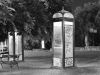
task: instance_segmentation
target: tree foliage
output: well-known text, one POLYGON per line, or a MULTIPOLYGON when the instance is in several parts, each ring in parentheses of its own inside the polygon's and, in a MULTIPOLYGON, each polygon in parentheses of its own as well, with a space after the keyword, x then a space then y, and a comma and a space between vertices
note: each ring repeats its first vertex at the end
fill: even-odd
POLYGON ((48 11, 52 13, 53 14, 56 12, 60 11, 62 8, 63 6, 65 10, 72 12, 72 10, 68 2, 70 0, 47 0, 48 4, 48 11))
MULTIPOLYGON (((14 29, 16 29, 23 33, 26 37, 30 37, 31 42, 33 40, 31 39, 36 39, 40 40, 44 39, 49 42, 52 37, 52 15, 58 11, 60 11, 62 8, 63 5, 64 9, 69 11, 72 12, 71 8, 68 2, 70 0, 0 0, 0 24, 1 29, 0 34, 4 33, 4 29, 6 31, 6 35, 7 37, 7 33, 10 29, 10 31, 14 31, 14 29)), ((2 38, 1 39, 2 41, 2 38)))
POLYGON ((61 9, 64 4, 65 9, 68 9, 68 11, 70 10, 71 12, 71 9, 68 3, 68 0, 62 0, 64 1, 58 0, 59 1, 55 0, 43 0, 45 1, 39 0, 14 0, 11 5, 16 11, 16 15, 14 20, 14 24, 15 23, 17 28, 21 30, 25 30, 28 34, 34 36, 39 39, 43 39, 48 40, 51 38, 52 38, 52 20, 51 22, 52 16, 53 14, 58 11, 61 10, 61 9))
MULTIPOLYGON (((90 3, 85 3, 83 8, 79 6, 79 8, 78 6, 74 12, 75 18, 75 20, 76 24, 75 22, 76 34, 76 39, 81 38, 80 40, 82 40, 80 42, 82 47, 82 44, 84 46, 85 45, 84 40, 85 40, 85 36, 88 35, 89 40, 87 41, 91 42, 92 41, 93 43, 93 39, 91 39, 90 33, 91 35, 90 28, 94 28, 95 29, 96 28, 99 32, 100 28, 100 21, 99 17, 100 11, 100 6, 99 2, 92 3, 88 2, 90 3)), ((77 43, 76 41, 76 45, 80 45, 77 43)))
MULTIPOLYGON (((13 25, 14 23, 13 24, 14 16, 13 12, 15 11, 10 5, 10 1, 8 0, 0 0, 0 41, 4 41, 7 37, 7 33, 8 29, 9 26, 7 25, 8 23, 13 25)), ((13 27, 10 27, 11 30, 13 27)))

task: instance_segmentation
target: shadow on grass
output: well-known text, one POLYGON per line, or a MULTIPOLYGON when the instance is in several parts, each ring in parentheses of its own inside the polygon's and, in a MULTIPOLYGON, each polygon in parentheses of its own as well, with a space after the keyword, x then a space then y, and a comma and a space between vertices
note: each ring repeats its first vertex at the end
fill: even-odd
POLYGON ((50 56, 35 56, 33 57, 25 57, 26 61, 28 59, 50 59, 54 57, 50 56))
POLYGON ((75 63, 96 63, 100 62, 100 57, 88 57, 84 58, 76 58, 74 59, 78 62, 75 63))
POLYGON ((74 71, 78 73, 78 75, 84 74, 85 75, 90 74, 94 75, 93 74, 95 75, 97 72, 97 70, 92 67, 93 68, 89 67, 77 67, 73 70, 76 70, 74 71))
POLYGON ((97 72, 97 70, 93 68, 87 67, 72 67, 63 69, 61 68, 47 67, 21 67, 20 70, 34 70, 32 71, 37 70, 43 70, 47 71, 51 70, 53 72, 57 71, 61 71, 62 73, 66 73, 67 74, 69 72, 74 74, 71 75, 76 74, 74 75, 79 75, 84 74, 85 75, 90 74, 94 75, 93 74, 95 75, 97 72))
POLYGON ((10 71, 6 70, 2 69, 1 71, 0 69, 0 73, 8 72, 10 71))
POLYGON ((52 69, 56 69, 52 67, 53 66, 49 67, 27 67, 23 66, 25 67, 20 67, 20 70, 45 70, 52 69))

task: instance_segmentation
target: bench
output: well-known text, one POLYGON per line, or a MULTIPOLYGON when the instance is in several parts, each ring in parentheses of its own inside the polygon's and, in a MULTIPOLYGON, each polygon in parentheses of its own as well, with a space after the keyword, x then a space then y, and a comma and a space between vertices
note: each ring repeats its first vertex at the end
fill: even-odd
POLYGON ((17 65, 18 69, 19 69, 18 63, 19 59, 19 56, 21 55, 9 55, 9 52, 4 52, 0 53, 1 56, 0 57, 1 60, 0 63, 3 69, 3 64, 7 64, 10 65, 10 66, 12 70, 13 65, 17 65), (3 60, 3 58, 7 58, 7 60, 3 60))

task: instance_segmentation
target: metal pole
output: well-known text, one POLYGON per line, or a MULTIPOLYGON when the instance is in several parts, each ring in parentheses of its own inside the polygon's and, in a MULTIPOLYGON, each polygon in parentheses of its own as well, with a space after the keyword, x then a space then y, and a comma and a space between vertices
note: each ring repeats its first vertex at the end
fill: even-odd
POLYGON ((24 41, 23 36, 23 32, 21 36, 22 36, 22 42, 21 40, 22 46, 22 61, 24 61, 24 44, 23 46, 24 41))
POLYGON ((62 37, 63 43, 63 47, 62 60, 62 66, 64 70, 65 66, 65 30, 64 19, 62 21, 62 37))
POLYGON ((93 47, 94 45, 94 28, 93 30, 93 47))
POLYGON ((73 66, 75 66, 75 56, 74 58, 75 54, 75 22, 72 23, 74 23, 73 26, 73 66))
POLYGON ((13 50, 13 55, 15 55, 15 30, 13 33, 13 42, 14 46, 13 44, 14 48, 13 46, 14 52, 13 50))

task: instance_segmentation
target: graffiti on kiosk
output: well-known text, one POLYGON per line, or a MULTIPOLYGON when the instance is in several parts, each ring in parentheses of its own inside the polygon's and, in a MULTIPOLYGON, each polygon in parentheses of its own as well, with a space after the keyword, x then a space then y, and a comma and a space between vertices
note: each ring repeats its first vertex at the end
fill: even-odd
POLYGON ((65 59, 65 66, 72 66, 73 64, 73 58, 67 58, 69 59, 65 59))
POLYGON ((71 48, 71 46, 70 48, 71 42, 65 42, 65 46, 66 52, 70 52, 71 48))
POLYGON ((72 26, 65 26, 65 32, 67 37, 71 37, 73 35, 72 32, 73 30, 72 26))
POLYGON ((72 37, 73 33, 73 27, 71 26, 65 26, 65 49, 66 53, 69 52, 71 52, 72 48, 73 44, 72 46, 73 42, 72 43, 73 40, 72 39, 73 35, 72 37))

